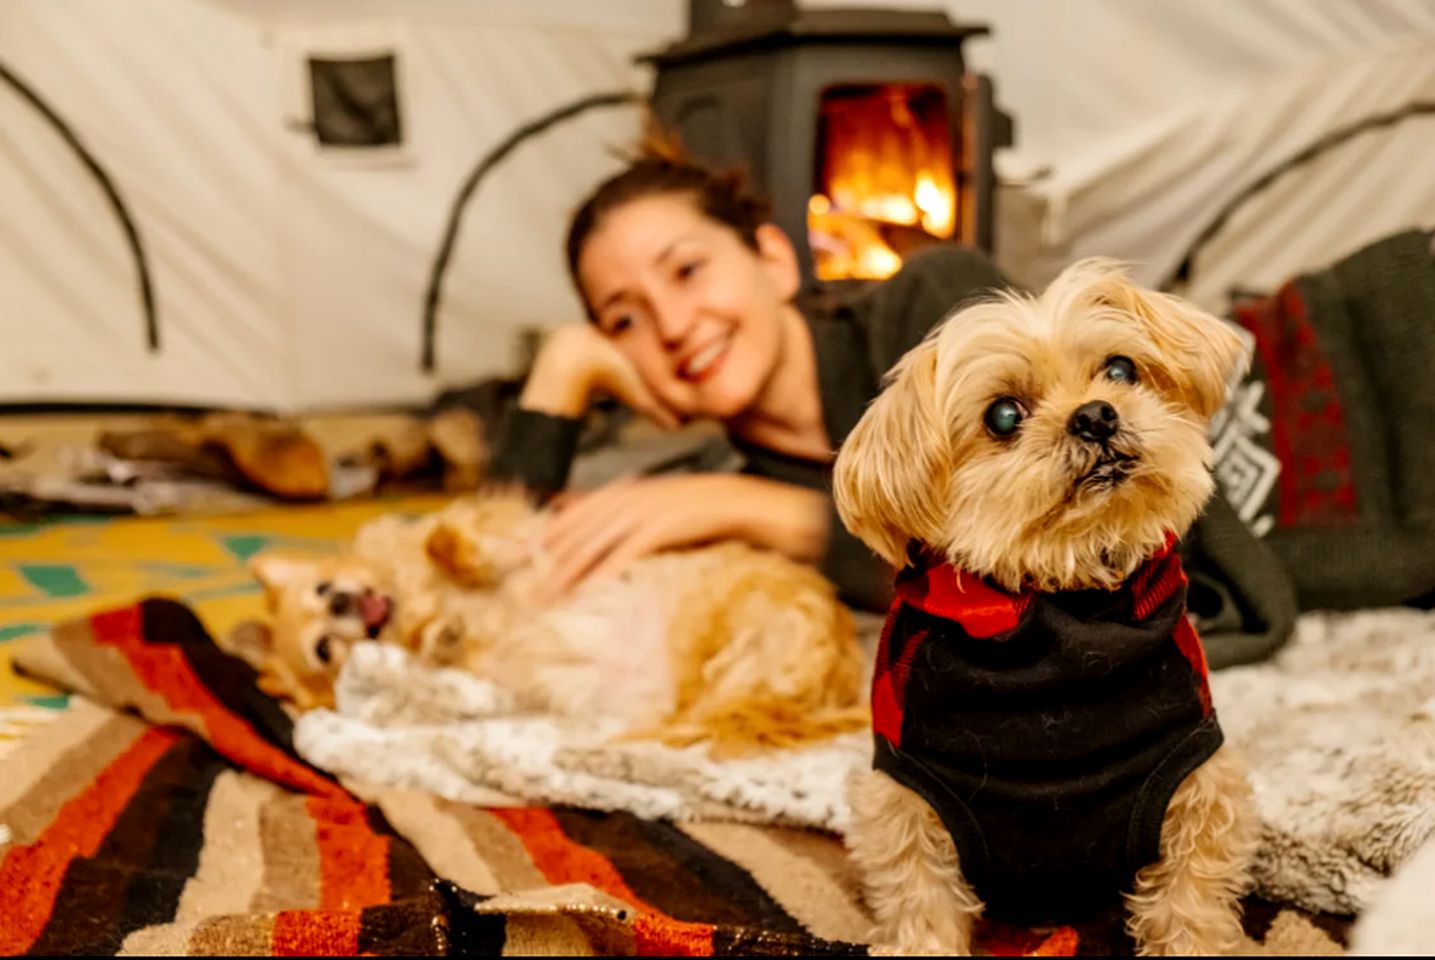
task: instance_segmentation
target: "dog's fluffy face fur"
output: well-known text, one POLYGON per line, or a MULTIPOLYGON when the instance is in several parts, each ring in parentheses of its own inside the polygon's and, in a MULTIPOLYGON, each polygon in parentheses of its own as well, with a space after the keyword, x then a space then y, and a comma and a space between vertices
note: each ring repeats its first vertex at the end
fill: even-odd
POLYGON ((372 565, 359 558, 348 556, 313 558, 266 552, 255 558, 250 567, 265 589, 267 605, 274 619, 270 632, 271 669, 298 699, 324 703, 331 696, 333 681, 355 644, 371 640, 392 640, 395 599, 391 586, 384 582, 372 565))
POLYGON ((1010 589, 1114 588, 1163 542, 1168 532, 1185 533, 1212 492, 1208 422, 1225 400, 1227 384, 1245 360, 1245 344, 1229 326, 1174 297, 1137 289, 1113 262, 1088 259, 1065 270, 1038 299, 1012 294, 961 309, 897 363, 884 390, 846 441, 836 464, 837 504, 846 525, 893 564, 901 567, 913 542, 1010 589))

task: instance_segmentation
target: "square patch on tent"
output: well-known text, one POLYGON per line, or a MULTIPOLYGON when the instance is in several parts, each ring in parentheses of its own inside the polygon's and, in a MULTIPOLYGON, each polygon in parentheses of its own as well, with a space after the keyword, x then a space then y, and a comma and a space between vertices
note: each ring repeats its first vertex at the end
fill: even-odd
POLYGON ((352 147, 383 147, 402 144, 401 119, 396 84, 396 59, 393 54, 362 59, 334 59, 308 58, 313 114, 313 127, 319 143, 325 146, 352 147))

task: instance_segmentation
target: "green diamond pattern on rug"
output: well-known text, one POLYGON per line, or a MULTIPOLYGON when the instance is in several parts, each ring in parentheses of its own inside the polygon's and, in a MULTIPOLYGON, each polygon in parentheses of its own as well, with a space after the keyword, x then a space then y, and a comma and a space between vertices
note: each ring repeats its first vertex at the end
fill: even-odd
POLYGON ((49 597, 70 597, 81 596, 89 593, 90 589, 75 567, 67 564, 17 564, 17 570, 26 580, 49 597))
POLYGON ((0 644, 15 639, 46 629, 47 624, 35 623, 18 623, 0 626, 0 644))
POLYGON ((243 563, 248 561, 251 557, 265 549, 271 544, 273 538, 265 535, 238 535, 222 537, 220 541, 226 550, 243 563))

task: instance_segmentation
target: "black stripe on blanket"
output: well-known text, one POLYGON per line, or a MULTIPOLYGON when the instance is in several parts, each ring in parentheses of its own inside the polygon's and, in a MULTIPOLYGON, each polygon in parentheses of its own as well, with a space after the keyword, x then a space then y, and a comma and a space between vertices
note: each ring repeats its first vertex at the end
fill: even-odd
POLYGON ((130 933, 150 925, 173 921, 186 882, 194 875, 204 840, 204 816, 216 778, 230 766, 203 742, 189 736, 178 739, 150 770, 92 857, 75 859, 66 870, 50 921, 29 952, 33 955, 114 955, 130 933))
MULTIPOLYGON (((392 900, 396 902, 416 897, 433 896, 432 888, 436 875, 409 841, 397 833, 377 806, 366 807, 367 823, 375 833, 388 838, 388 873, 392 900)), ((361 938, 360 952, 368 951, 361 938)))
MULTIPOLYGON (((446 902, 431 886, 421 895, 394 903, 371 906, 361 912, 358 953, 367 956, 417 956, 456 955, 450 947, 451 940, 446 919, 446 902)), ((497 956, 496 951, 473 954, 483 956, 497 956)), ((471 954, 457 953, 462 957, 471 954)))
POLYGON ((192 609, 180 602, 164 598, 148 598, 140 603, 143 640, 148 644, 173 645, 180 649, 191 669, 206 689, 231 711, 249 721, 261 736, 272 742, 295 760, 301 760, 293 748, 293 723, 277 702, 258 688, 258 672, 245 661, 221 650, 192 609))
POLYGON ((780 933, 805 934, 806 930, 741 867, 709 849, 668 823, 643 820, 627 813, 602 813, 565 809, 552 811, 568 837, 603 854, 618 870, 627 884, 639 897, 676 919, 722 925, 757 926, 780 933))
POLYGON ((864 945, 822 940, 808 936, 777 935, 767 931, 743 928, 718 927, 713 930, 713 948, 715 956, 870 956, 869 948, 864 945))
POLYGON ((448 952, 450 956, 494 957, 501 956, 506 942, 506 918, 500 914, 476 914, 474 909, 489 897, 472 893, 449 881, 440 879, 432 887, 446 905, 449 916, 448 935, 448 952))

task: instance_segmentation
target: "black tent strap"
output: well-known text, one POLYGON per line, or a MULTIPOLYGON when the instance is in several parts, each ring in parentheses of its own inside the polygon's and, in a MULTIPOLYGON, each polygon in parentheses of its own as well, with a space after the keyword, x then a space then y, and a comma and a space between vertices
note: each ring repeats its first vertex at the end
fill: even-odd
POLYGON ((45 118, 77 156, 85 167, 99 183, 120 224, 136 264, 147 344, 149 352, 158 352, 160 348, 160 336, 153 285, 144 249, 137 227, 112 179, 73 130, 37 92, 4 64, 0 62, 0 78, 45 118))
POLYGON ((520 126, 487 152, 477 163, 465 179, 450 209, 442 241, 433 264, 425 297, 422 321, 422 346, 421 369, 426 373, 432 373, 436 366, 437 317, 441 303, 444 279, 451 259, 465 209, 484 177, 524 141, 556 125, 595 108, 640 103, 646 98, 629 90, 590 95, 562 106, 520 126))
POLYGON ((1363 133, 1394 125, 1408 118, 1435 113, 1435 101, 1418 100, 1392 111, 1371 116, 1332 131, 1286 159, 1247 186, 1228 202, 1196 238, 1174 272, 1162 285, 1162 289, 1169 289, 1177 283, 1189 283, 1195 260, 1206 246, 1245 203, 1269 187, 1283 175, 1310 162, 1323 153, 1363 133))

